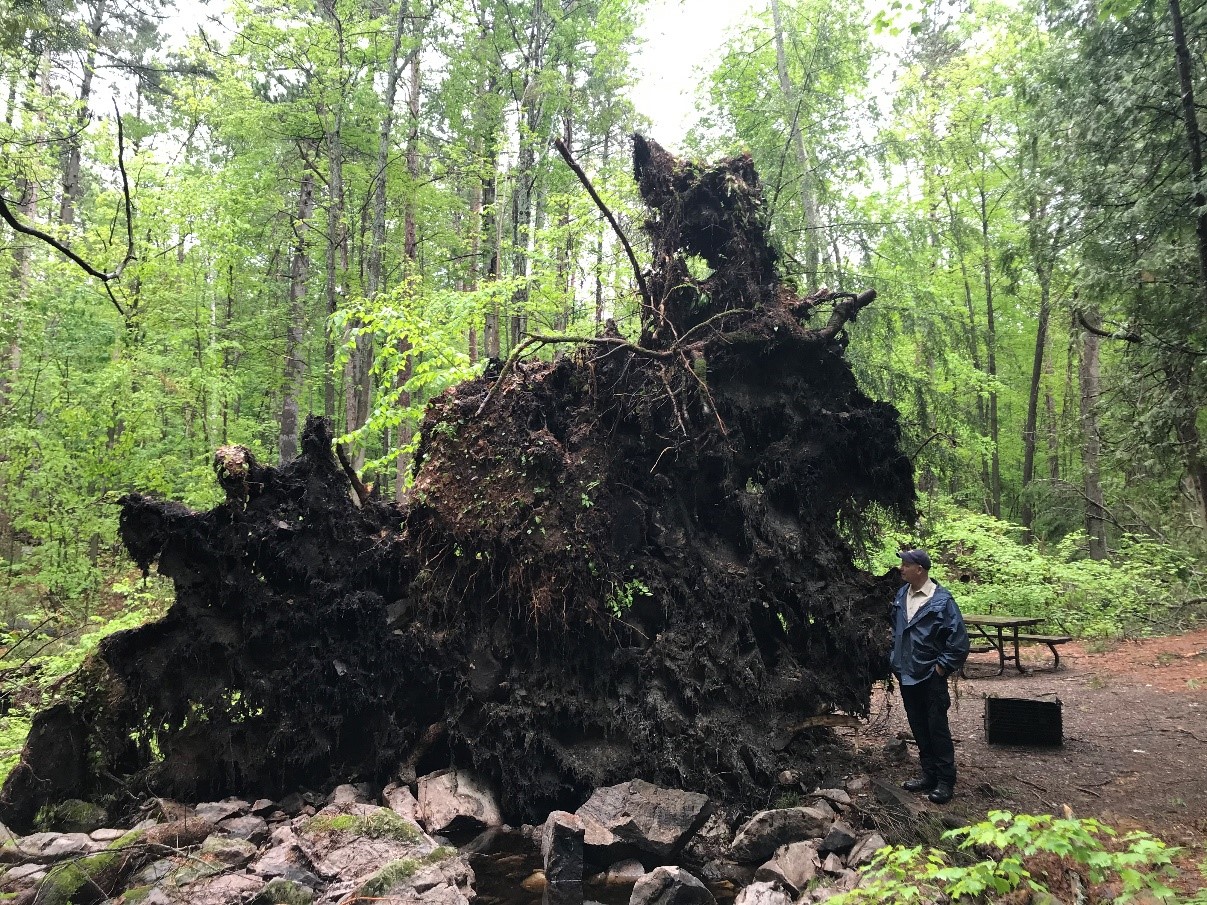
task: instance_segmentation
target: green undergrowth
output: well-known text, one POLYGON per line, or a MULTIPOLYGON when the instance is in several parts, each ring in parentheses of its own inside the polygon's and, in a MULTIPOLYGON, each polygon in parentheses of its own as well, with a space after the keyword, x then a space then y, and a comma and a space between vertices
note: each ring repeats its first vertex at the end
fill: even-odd
POLYGON ((835 905, 858 905, 944 901, 974 903, 1017 901, 1020 893, 1036 905, 1061 902, 1049 888, 1067 884, 1070 873, 1075 873, 1093 900, 1162 902, 1171 905, 1207 905, 1207 894, 1200 892, 1189 898, 1178 893, 1172 884, 1178 874, 1173 861, 1182 851, 1143 831, 1119 835, 1113 828, 1093 818, 1081 819, 991 811, 983 822, 945 832, 938 847, 914 846, 888 846, 877 852, 872 862, 861 869, 858 888, 828 900, 835 905))
POLYGON ((77 669, 104 638, 116 632, 137 627, 164 615, 173 599, 169 580, 154 575, 144 580, 128 569, 111 580, 104 595, 108 605, 74 622, 69 618, 51 618, 34 609, 10 615, 9 623, 27 627, 0 630, 0 691, 10 703, 8 712, 0 716, 0 784, 17 763, 35 711, 46 703, 62 679, 77 669))
POLYGON ((1039 616, 1045 620, 1042 631, 1067 633, 1084 638, 1131 637, 1183 631, 1201 622, 1205 614, 1196 604, 1182 604, 1206 596, 1193 554, 1162 542, 1130 534, 1118 538, 1105 561, 1088 559, 1084 534, 1070 534, 1057 542, 1024 544, 1022 526, 968 510, 938 495, 923 501, 920 532, 906 540, 887 532, 884 543, 863 565, 878 573, 899 564, 896 552, 904 542, 927 548, 933 560, 932 577, 952 590, 963 612, 1039 616))
POLYGON ((383 838, 403 842, 417 842, 421 837, 420 830, 400 816, 387 809, 382 808, 367 816, 344 814, 315 816, 306 825, 306 831, 313 833, 330 833, 341 832, 369 838, 383 838))

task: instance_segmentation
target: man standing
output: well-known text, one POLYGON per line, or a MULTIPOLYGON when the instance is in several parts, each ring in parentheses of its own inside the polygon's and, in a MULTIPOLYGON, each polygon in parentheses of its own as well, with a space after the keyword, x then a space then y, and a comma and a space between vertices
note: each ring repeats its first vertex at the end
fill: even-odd
POLYGON ((928 793, 929 801, 944 805, 953 798, 956 773, 954 750, 947 714, 950 704, 948 676, 961 668, 969 652, 969 639, 962 615, 950 592, 929 578, 931 561, 926 551, 915 549, 901 552, 901 575, 906 581, 895 597, 892 610, 894 643, 890 664, 899 681, 901 696, 911 730, 918 746, 922 775, 901 784, 908 791, 928 793))

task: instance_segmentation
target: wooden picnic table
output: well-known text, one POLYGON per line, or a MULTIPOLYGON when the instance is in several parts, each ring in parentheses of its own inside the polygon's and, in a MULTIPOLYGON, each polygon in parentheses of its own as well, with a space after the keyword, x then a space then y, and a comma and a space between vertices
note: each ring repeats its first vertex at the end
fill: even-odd
MULTIPOLYGON (((1025 617, 998 615, 965 614, 963 618, 973 640, 980 642, 981 646, 972 650, 982 653, 996 650, 999 660, 999 667, 996 675, 1003 675, 1007 661, 1012 661, 1019 672, 1026 672, 1021 663, 1019 652, 1019 629, 1037 625, 1042 621, 1042 617, 1025 617)), ((961 674, 967 676, 962 667, 961 674)))

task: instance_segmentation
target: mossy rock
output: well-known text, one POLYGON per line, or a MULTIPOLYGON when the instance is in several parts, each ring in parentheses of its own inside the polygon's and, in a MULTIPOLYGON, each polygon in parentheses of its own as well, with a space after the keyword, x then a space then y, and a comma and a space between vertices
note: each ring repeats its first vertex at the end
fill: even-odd
POLYGON ((306 831, 314 833, 331 833, 340 832, 363 837, 379 839, 391 839, 396 841, 412 843, 419 841, 422 835, 421 831, 414 825, 402 817, 387 809, 381 808, 366 816, 346 814, 313 817, 306 825, 306 831))
POLYGON ((105 898, 115 889, 130 864, 141 860, 143 854, 125 851, 144 837, 144 831, 131 831, 109 845, 104 851, 55 865, 39 885, 34 901, 38 905, 82 905, 105 898))
POLYGON ((109 849, 105 851, 54 866, 39 885, 35 900, 36 905, 78 905, 104 897, 111 891, 121 873, 120 866, 126 855, 119 849, 109 849))
POLYGON ((390 861, 363 884, 357 892, 358 897, 378 897, 383 896, 392 889, 412 877, 421 866, 419 862, 409 858, 390 861))
POLYGON ((250 901, 248 905, 311 905, 315 896, 313 891, 295 882, 282 878, 275 878, 265 885, 261 891, 250 901))
POLYGON ((38 815, 35 822, 38 827, 44 831, 86 833, 105 827, 109 820, 108 812, 99 805, 78 799, 68 799, 57 804, 44 808, 38 815))

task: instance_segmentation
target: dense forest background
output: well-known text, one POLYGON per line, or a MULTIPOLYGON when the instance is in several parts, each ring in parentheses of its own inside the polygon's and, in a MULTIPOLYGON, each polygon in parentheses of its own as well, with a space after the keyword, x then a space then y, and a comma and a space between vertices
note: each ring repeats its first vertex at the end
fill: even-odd
MULTIPOLYGON (((0 575, 6 676, 15 689, 59 676, 99 634, 159 612, 168 591, 139 577, 116 545, 116 498, 135 488, 205 507, 220 499, 209 465, 215 446, 244 443, 266 462, 293 459, 306 413, 327 414, 379 492, 401 498, 425 401, 536 333, 591 336, 613 318, 624 334, 637 333, 634 275, 615 236, 551 144, 561 136, 636 242, 641 218, 629 170, 631 132, 650 129, 628 99, 642 0, 306 0, 171 5, 160 0, 0 0, 0 575)), ((735 30, 699 78, 699 117, 681 149, 703 158, 749 150, 765 183, 767 209, 788 275, 802 288, 877 289, 881 298, 851 327, 848 353, 867 392, 900 408, 926 514, 920 526, 890 525, 861 552, 879 570, 900 541, 929 543, 966 608, 1034 612, 1086 636, 1175 629, 1204 615, 1207 430, 1207 203, 1200 118, 1207 93, 1207 6, 1143 2, 972 2, 863 8, 846 0, 768 0, 735 30)), ((4 737, 20 735, 20 693, 4 737)))

